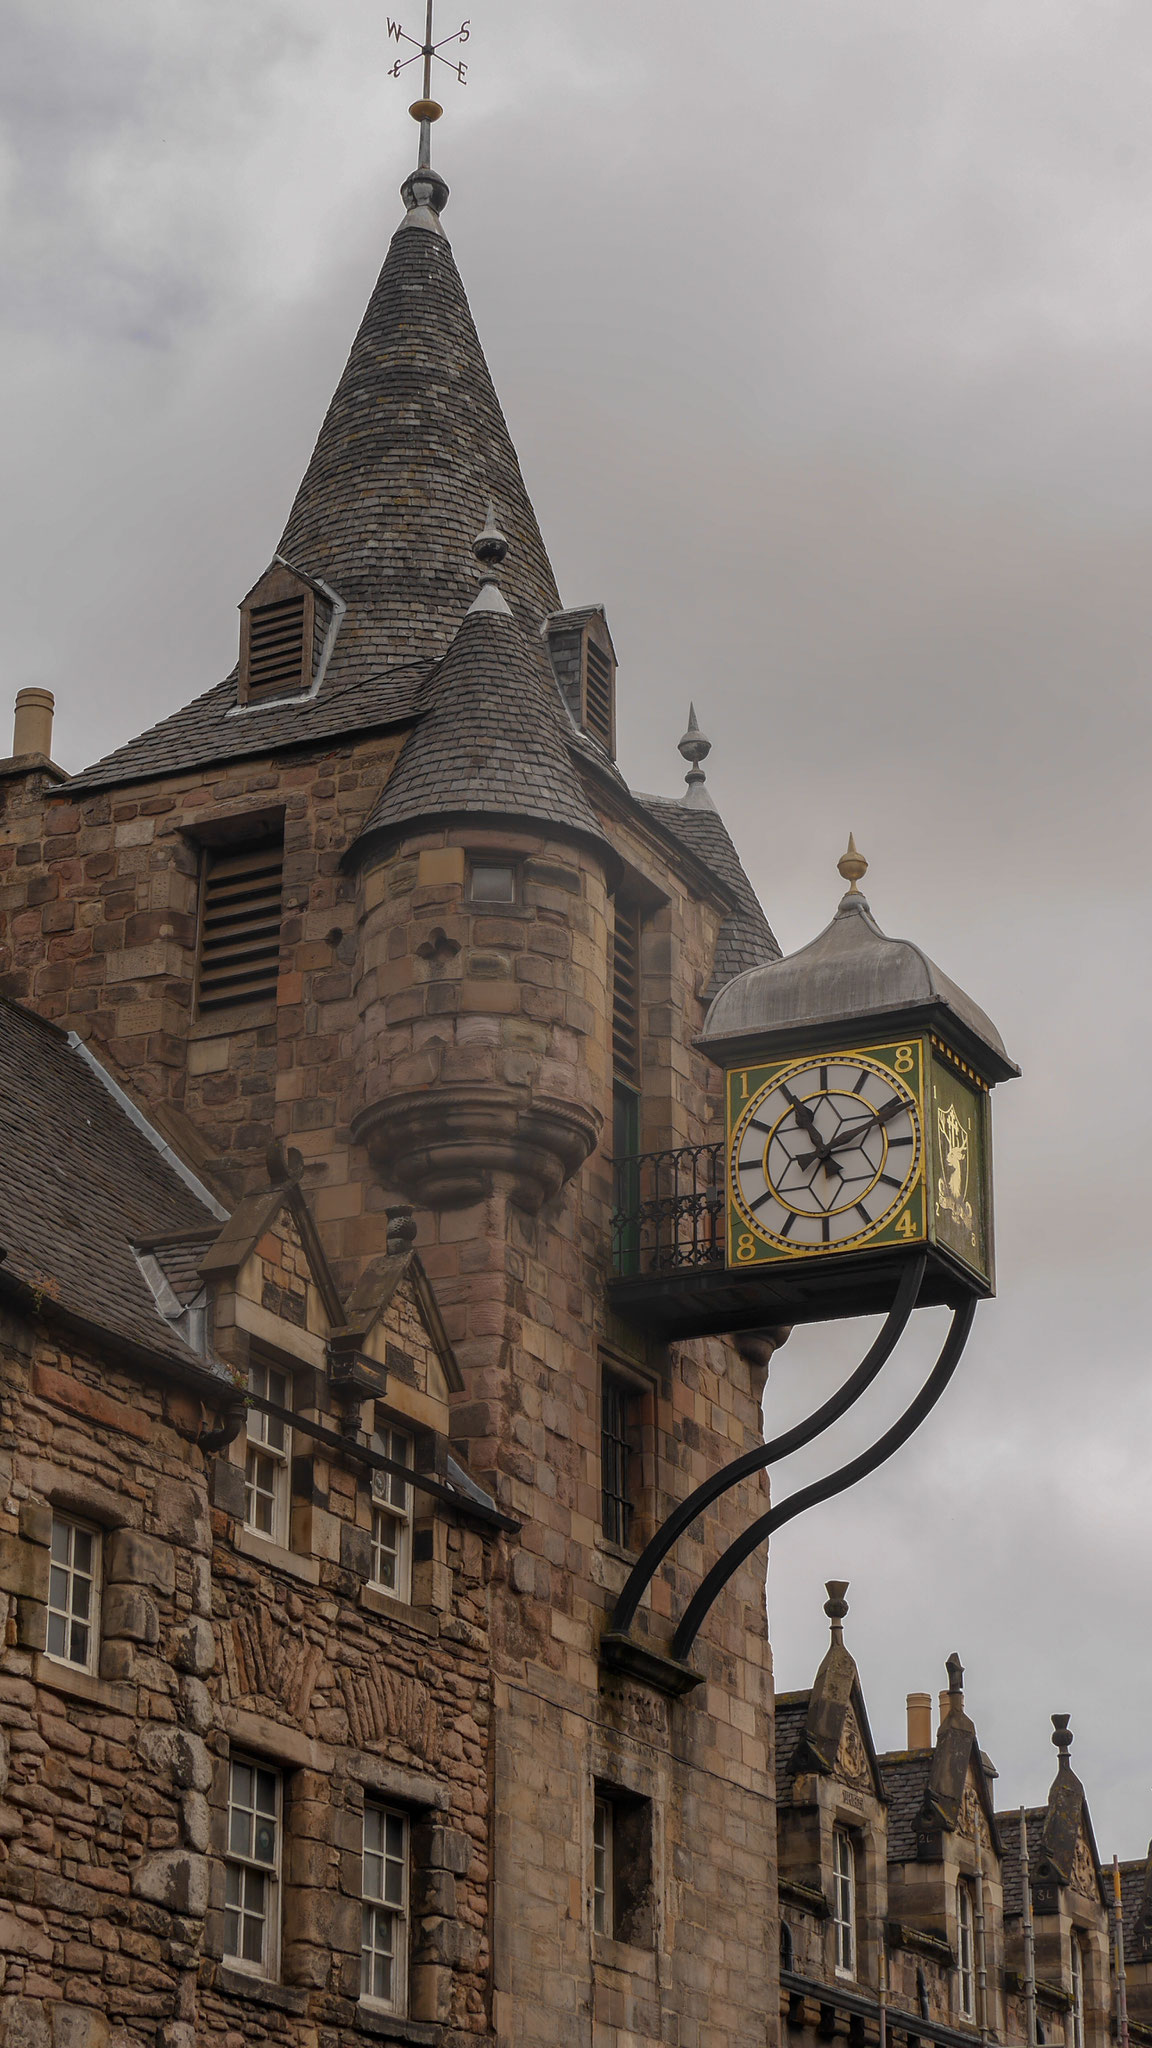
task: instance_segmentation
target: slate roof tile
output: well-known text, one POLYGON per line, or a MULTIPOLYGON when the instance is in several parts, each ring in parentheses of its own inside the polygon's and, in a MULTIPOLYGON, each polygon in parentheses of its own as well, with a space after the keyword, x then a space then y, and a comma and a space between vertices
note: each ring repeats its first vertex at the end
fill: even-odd
POLYGON ((888 1857, 890 1861, 914 1860, 917 1852, 916 1818, 921 1809, 931 1770, 933 1751, 887 1752, 878 1758, 884 1788, 888 1798, 888 1857))
POLYGON ((196 1232, 213 1237, 220 1224, 162 1153, 130 1119, 84 1055, 63 1033, 18 1005, 0 997, 0 1246, 6 1255, 0 1268, 91 1325, 153 1351, 205 1368, 162 1317, 132 1247, 149 1238, 196 1232))
POLYGON ((725 984, 748 967, 763 965, 781 958, 781 951, 718 811, 692 808, 678 800, 646 795, 637 799, 661 825, 675 834, 731 890, 739 907, 725 919, 718 936, 710 981, 704 998, 706 1005, 725 984))

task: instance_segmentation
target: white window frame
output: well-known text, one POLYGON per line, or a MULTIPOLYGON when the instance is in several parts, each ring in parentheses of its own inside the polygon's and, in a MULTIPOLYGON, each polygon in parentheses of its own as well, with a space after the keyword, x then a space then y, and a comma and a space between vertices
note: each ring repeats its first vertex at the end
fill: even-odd
MULTIPOLYGON (((258 1408, 247 1410, 245 1465, 245 1528, 282 1548, 288 1548, 290 1505, 290 1467, 292 1447, 290 1428, 258 1408), (266 1511, 267 1527, 259 1517, 266 1511)), ((247 1378, 249 1391, 288 1410, 292 1405, 292 1374, 287 1367, 259 1358, 250 1361, 247 1378)))
POLYGON ((614 1894, 614 1853, 613 1804, 608 1798, 597 1795, 594 1801, 593 1826, 592 1893, 593 1930, 597 1935, 611 1937, 614 1932, 613 1898, 614 1894))
POLYGON ((857 1942, 856 1937, 857 1888, 856 1851, 854 1838, 848 1829, 837 1825, 833 1830, 833 1927, 836 1976, 855 1979, 857 1942))
POLYGON ((404 2016, 408 2006, 408 1954, 410 1942, 411 1822, 408 1812, 371 1799, 365 1803, 362 1854, 361 2002, 378 2009, 404 2016), (392 1981, 388 1994, 373 1988, 377 1980, 377 1965, 382 1962, 391 1967, 392 1981), (399 1853, 388 1845, 391 1832, 393 1844, 399 1835, 399 1853))
POLYGON ((102 1529, 78 1518, 53 1511, 51 1531, 46 1653, 54 1663, 89 1673, 96 1672, 99 1653, 102 1529), (88 1571, 76 1563, 77 1536, 90 1543, 88 1571), (78 1628, 87 1632, 83 1655, 74 1654, 78 1628), (63 1648, 51 1648, 55 1622, 57 1634, 63 1625, 63 1648))
POLYGON ((224 1957, 233 1967, 264 1979, 275 1979, 279 1973, 281 1872, 283 1828, 283 1777, 280 1771, 255 1757, 234 1754, 229 1761, 225 1871, 225 1920, 237 1915, 235 1935, 230 1924, 226 1927, 224 1957), (260 1927, 260 1957, 245 1955, 245 1922, 252 1921, 260 1927), (260 1822, 271 1823, 271 1855, 262 1854, 260 1822), (248 1800, 237 1796, 242 1787, 238 1773, 252 1773, 248 1800))
POLYGON ((1085 1960, 1083 1943, 1074 1929, 1070 1936, 1071 1995, 1071 2048, 1085 2048, 1085 1960))
MULTIPOLYGON (((405 1603, 411 1600, 413 1490, 410 1484, 391 1473, 375 1470, 372 1477, 372 1538, 369 1583, 371 1587, 405 1603)), ((388 1425, 378 1429, 372 1440, 373 1448, 383 1455, 411 1468, 413 1461, 413 1438, 401 1429, 388 1425)))
POLYGON ((957 1903, 958 1925, 957 1956, 958 1960, 958 2001, 960 2017, 974 2022, 976 2014, 975 1908, 972 1887, 968 1881, 962 1878, 958 1882, 957 1903))

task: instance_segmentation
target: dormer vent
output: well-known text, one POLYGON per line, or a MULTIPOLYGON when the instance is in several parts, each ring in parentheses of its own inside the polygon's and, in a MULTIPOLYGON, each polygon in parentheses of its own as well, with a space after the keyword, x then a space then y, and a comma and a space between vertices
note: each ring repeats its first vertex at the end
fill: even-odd
POLYGON ((305 602, 302 595, 275 604, 254 608, 250 616, 248 662, 248 700, 260 695, 280 694, 306 685, 308 679, 304 672, 305 642, 305 602))
POLYGON ((615 697, 616 657, 602 607, 596 606, 550 615, 544 626, 556 682, 575 723, 603 746, 610 757, 615 758, 615 697))
POLYGON ((240 703, 254 703, 297 695, 311 686, 315 667, 317 614, 316 596, 310 582, 280 564, 274 564, 241 604, 240 662, 238 695, 240 703))

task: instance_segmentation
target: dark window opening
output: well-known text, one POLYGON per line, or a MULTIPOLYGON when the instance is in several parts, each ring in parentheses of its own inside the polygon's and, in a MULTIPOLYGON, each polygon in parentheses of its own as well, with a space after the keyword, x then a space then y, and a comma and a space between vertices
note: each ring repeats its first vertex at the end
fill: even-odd
POLYGON ((198 1007, 202 1015, 233 1005, 275 998, 279 967, 283 853, 283 838, 279 836, 237 848, 205 848, 204 859, 199 956, 198 1007))
POLYGON ((638 907, 617 898, 614 908, 612 971, 612 1033, 614 1074, 636 1087, 640 1079, 640 989, 639 982, 641 921, 638 907))
POLYGON ((281 694, 306 687, 309 683, 308 604, 302 593, 268 605, 253 607, 248 618, 247 695, 249 700, 281 694))
POLYGON ((602 1373, 601 1402, 601 1460, 603 1529, 607 1539, 623 1548, 628 1547, 634 1508, 634 1480, 641 1414, 641 1395, 631 1384, 606 1369, 602 1373))
POLYGON ((585 642, 585 682, 584 723, 586 730, 601 742, 609 753, 613 753, 614 665, 611 658, 589 635, 585 642))
POLYGON ((780 1966, 782 1970, 792 1971, 794 1967, 794 1941, 792 1929, 786 1922, 782 1922, 780 1928, 780 1966))
POLYGON ((634 1946, 652 1947, 655 1930, 652 1872, 652 1801, 614 1788, 597 1785, 594 1812, 593 1877, 593 1921, 595 1932, 634 1946))

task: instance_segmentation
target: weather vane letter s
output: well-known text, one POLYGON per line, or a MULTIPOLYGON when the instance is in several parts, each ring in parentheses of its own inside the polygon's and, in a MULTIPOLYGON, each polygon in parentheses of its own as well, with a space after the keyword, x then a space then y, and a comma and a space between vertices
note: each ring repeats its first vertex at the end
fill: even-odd
POLYGON ((427 0, 426 27, 423 42, 419 42, 405 31, 398 21, 387 18, 388 36, 399 44, 411 44, 414 54, 406 58, 398 57, 390 69, 390 75, 397 79, 412 63, 423 62, 423 96, 412 104, 410 112, 420 125, 420 166, 424 167, 430 163, 430 124, 441 117, 443 109, 431 96, 432 62, 437 61, 454 71, 461 85, 467 84, 467 64, 459 58, 454 60, 441 54, 449 45, 467 43, 470 35, 470 20, 465 20, 457 31, 438 42, 434 41, 433 22, 434 0, 427 0))

